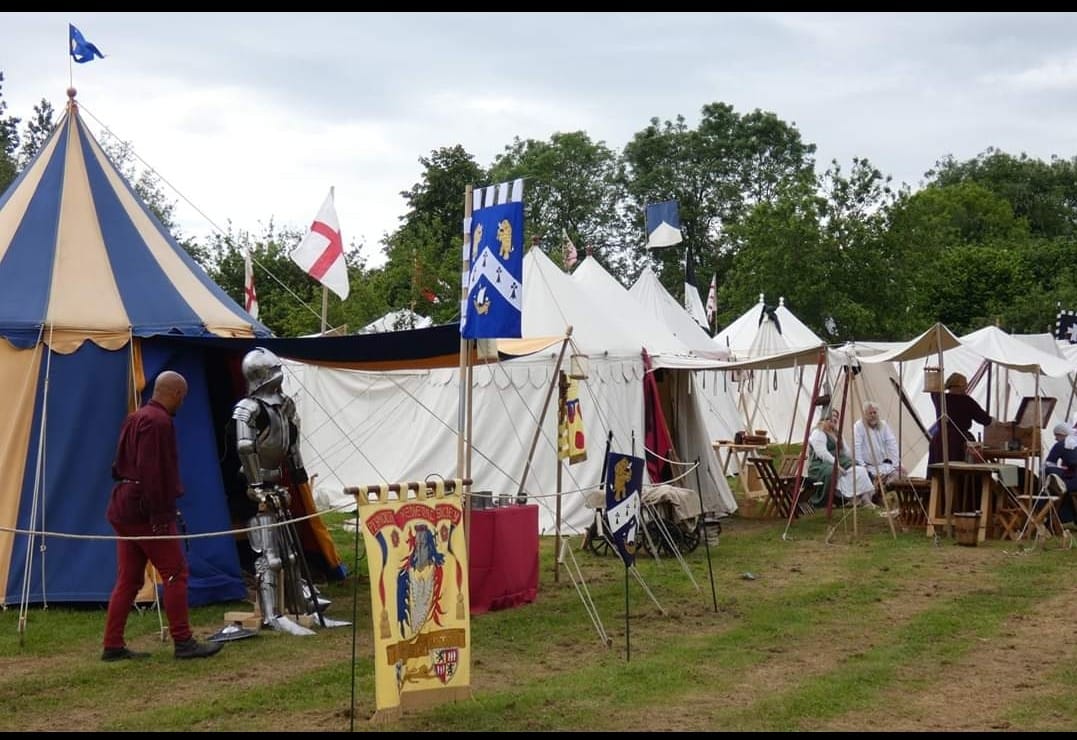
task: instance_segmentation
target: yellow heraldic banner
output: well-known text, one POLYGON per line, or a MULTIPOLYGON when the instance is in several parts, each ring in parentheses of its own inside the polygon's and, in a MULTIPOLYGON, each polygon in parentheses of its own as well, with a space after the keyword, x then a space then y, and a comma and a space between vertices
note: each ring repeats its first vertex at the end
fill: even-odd
POLYGON ((357 498, 370 577, 376 690, 375 722, 398 718, 400 711, 470 697, 470 623, 467 552, 459 481, 438 481, 349 488, 357 498), (389 500, 389 492, 396 488, 402 500, 389 500), (414 491, 415 498, 407 499, 407 491, 414 491))
POLYGON ((563 403, 559 410, 558 431, 558 459, 568 458, 570 465, 587 460, 586 441, 583 424, 583 417, 579 399, 578 380, 569 377, 563 403))

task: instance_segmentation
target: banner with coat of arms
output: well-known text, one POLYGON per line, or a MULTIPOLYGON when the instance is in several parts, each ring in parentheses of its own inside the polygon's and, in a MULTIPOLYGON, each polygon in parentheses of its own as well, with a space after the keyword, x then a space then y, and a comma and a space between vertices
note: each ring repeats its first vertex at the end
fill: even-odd
POLYGON ((469 257, 470 275, 464 276, 466 291, 461 310, 461 334, 464 339, 497 338, 518 338, 522 336, 524 211, 523 206, 523 179, 475 190, 474 209, 470 217, 464 248, 469 257))
POLYGON ((459 481, 437 481, 393 485, 405 491, 401 500, 389 500, 390 486, 348 488, 357 498, 371 585, 371 608, 374 631, 374 652, 376 708, 374 721, 396 719, 400 711, 470 697, 470 623, 467 552, 459 481), (415 498, 408 499, 405 493, 414 488, 415 498))
POLYGON ((607 455, 606 478, 604 482, 606 514, 614 545, 627 568, 635 563, 635 555, 640 542, 640 514, 644 459, 630 455, 611 451, 607 455))

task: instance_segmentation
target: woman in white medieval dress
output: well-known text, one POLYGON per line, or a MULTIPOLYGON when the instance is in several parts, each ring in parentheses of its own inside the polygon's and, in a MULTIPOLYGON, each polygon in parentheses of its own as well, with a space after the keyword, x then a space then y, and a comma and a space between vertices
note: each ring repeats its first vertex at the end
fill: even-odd
POLYGON ((826 411, 809 436, 810 455, 807 474, 810 479, 821 483, 816 489, 810 502, 815 505, 821 505, 826 501, 835 460, 837 458, 839 474, 836 487, 836 493, 846 500, 858 499, 860 504, 869 508, 875 508, 871 500, 875 488, 864 466, 855 464, 845 451, 839 432, 839 412, 835 409, 826 411))

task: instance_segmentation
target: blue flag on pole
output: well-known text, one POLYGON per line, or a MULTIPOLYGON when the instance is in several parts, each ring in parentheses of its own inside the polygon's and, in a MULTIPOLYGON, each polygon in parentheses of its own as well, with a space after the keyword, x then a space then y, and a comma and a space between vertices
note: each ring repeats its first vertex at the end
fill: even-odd
POLYGON ((671 200, 647 205, 645 209, 647 238, 646 248, 655 248, 675 245, 682 241, 678 204, 677 200, 671 200))
POLYGON ((101 58, 105 57, 94 44, 87 41, 80 31, 74 25, 69 24, 70 53, 75 62, 80 63, 85 63, 91 61, 96 57, 101 58))
POLYGON ((475 200, 470 227, 470 244, 465 245, 472 255, 465 305, 461 307, 461 336, 466 339, 495 338, 517 338, 522 336, 523 264, 523 180, 519 179, 475 191, 475 200))
POLYGON ((604 485, 606 514, 613 542, 626 567, 633 565, 640 538, 639 528, 644 459, 611 451, 608 455, 604 485))

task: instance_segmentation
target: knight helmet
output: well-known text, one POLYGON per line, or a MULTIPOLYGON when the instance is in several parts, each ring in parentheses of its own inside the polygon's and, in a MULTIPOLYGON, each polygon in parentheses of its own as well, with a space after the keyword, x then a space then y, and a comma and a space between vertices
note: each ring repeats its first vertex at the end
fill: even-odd
POLYGON ((260 347, 256 347, 245 355, 242 361, 242 371, 248 386, 248 396, 268 396, 280 394, 283 378, 282 361, 273 353, 267 349, 260 347))

